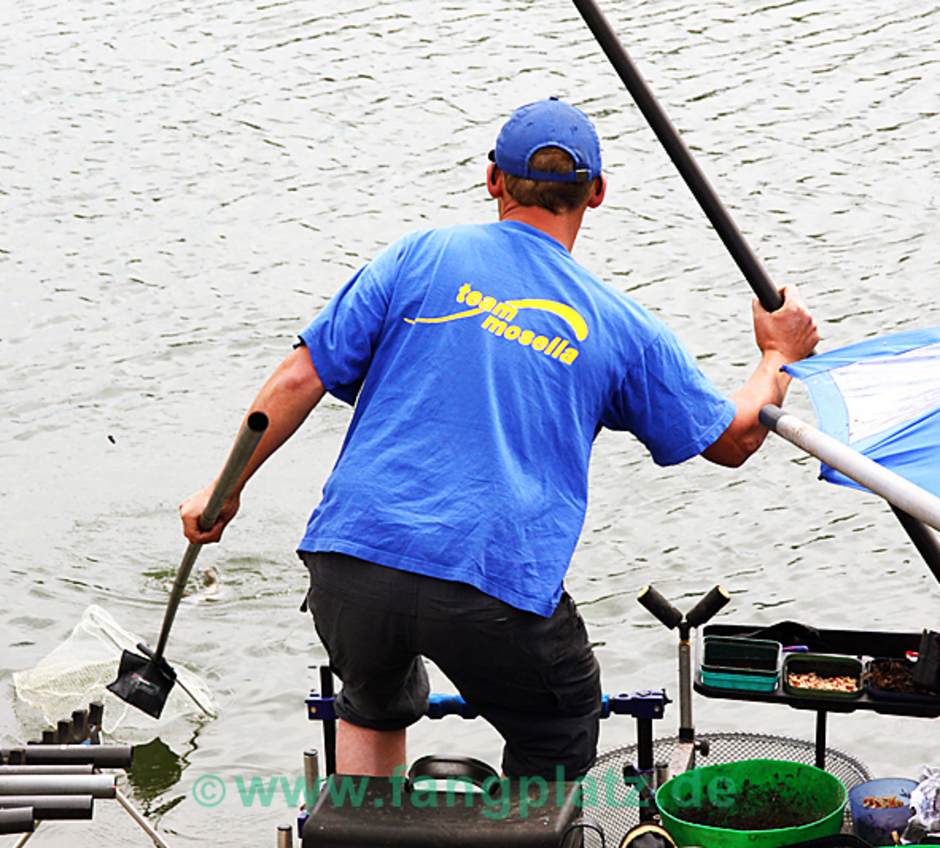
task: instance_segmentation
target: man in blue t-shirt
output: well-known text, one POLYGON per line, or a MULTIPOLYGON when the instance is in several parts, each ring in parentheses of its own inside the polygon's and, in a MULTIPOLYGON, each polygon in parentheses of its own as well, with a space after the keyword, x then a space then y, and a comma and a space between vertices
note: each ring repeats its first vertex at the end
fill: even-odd
MULTIPOLYGON (((670 331, 652 315, 578 265, 570 253, 587 209, 601 206, 606 190, 598 139, 588 116, 555 98, 517 109, 499 133, 487 172, 487 189, 498 202, 499 222, 410 233, 362 268, 300 334, 300 342, 265 384, 251 409, 265 411, 272 422, 238 488, 296 430, 326 391, 355 406, 345 442, 298 549, 312 576, 308 601, 332 666, 344 685, 337 699, 339 772, 388 775, 405 760, 405 728, 426 712, 428 684, 423 658, 432 659, 506 739, 502 770, 510 776, 579 777, 593 764, 598 739, 599 671, 581 618, 562 586, 586 510, 589 459, 594 438, 602 427, 633 432, 660 465, 676 464, 699 454, 720 465, 739 466, 765 439, 757 414, 764 403, 782 403, 790 378, 779 368, 810 354, 818 340, 816 327, 793 289, 784 289, 785 305, 773 315, 754 305, 755 335, 762 359, 753 375, 730 402, 718 393, 670 331)), ((181 505, 185 534, 192 542, 216 542, 239 506, 235 495, 212 530, 202 534, 196 524, 209 495, 205 489, 181 505)))

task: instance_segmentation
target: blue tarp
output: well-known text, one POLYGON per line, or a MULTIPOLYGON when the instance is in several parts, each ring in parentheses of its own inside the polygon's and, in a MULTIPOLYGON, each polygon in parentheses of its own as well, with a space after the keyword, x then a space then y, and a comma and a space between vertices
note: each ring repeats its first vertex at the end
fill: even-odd
MULTIPOLYGON (((785 370, 806 384, 817 415, 820 429, 935 495, 940 496, 940 326, 875 338, 786 366, 785 370)), ((824 463, 821 477, 833 483, 862 488, 824 463)))

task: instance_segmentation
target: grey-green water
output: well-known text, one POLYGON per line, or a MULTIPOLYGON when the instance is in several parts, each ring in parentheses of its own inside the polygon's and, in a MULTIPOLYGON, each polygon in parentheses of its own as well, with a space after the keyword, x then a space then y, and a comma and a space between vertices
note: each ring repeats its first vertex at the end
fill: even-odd
MULTIPOLYGON (((575 252, 581 262, 664 317, 723 389, 734 390, 755 362, 747 288, 569 3, 495 0, 431 2, 53 2, 0 3, 0 574, 0 740, 15 741, 37 733, 34 715, 15 707, 9 672, 31 666, 67 635, 84 607, 93 601, 152 639, 182 545, 175 505, 214 474, 252 394, 300 329, 356 267, 408 228, 493 219, 483 185, 485 155, 505 114, 522 102, 557 93, 591 112, 601 133, 611 187, 605 207, 590 216, 575 252)), ((887 331, 937 324, 940 268, 940 9, 932 2, 608 0, 609 16, 779 284, 796 282, 821 321, 827 348, 887 331)), ((632 438, 603 434, 596 445, 590 511, 568 581, 598 645, 607 690, 674 686, 673 638, 632 601, 639 586, 651 581, 684 603, 719 580, 734 593, 726 620, 769 622, 785 617, 832 625, 912 629, 936 621, 940 593, 886 509, 873 498, 815 482, 816 466, 776 439, 740 471, 719 470, 698 459, 674 470, 656 469, 632 438)), ((175 844, 273 844, 274 825, 292 818, 284 804, 246 809, 234 795, 206 810, 190 794, 197 778, 297 774, 302 748, 318 741, 302 710, 309 665, 324 658, 307 617, 297 613, 306 575, 292 552, 339 446, 350 410, 329 401, 254 481, 222 546, 203 554, 223 575, 219 593, 183 604, 170 652, 209 679, 222 710, 218 720, 178 730, 131 789, 175 844)), ((903 773, 940 754, 940 737, 928 721, 855 716, 833 719, 832 738, 885 774, 903 773)), ((414 728, 410 753, 458 751, 498 761, 498 738, 484 725, 451 719, 414 728)), ((700 727, 766 729, 811 736, 811 719, 802 713, 698 701, 700 727)), ((35 845, 145 844, 115 809, 103 806, 95 824, 43 826, 35 845)), ((630 722, 607 723, 603 746, 633 741, 630 722)))

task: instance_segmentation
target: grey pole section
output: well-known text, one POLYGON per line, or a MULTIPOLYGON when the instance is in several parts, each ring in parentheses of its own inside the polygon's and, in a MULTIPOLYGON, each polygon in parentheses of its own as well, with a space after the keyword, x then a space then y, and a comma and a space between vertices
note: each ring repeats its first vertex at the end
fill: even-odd
POLYGON ((78 745, 40 745, 30 745, 25 749, 0 749, 0 758, 7 757, 9 765, 40 765, 59 764, 64 765, 91 764, 98 768, 114 768, 125 769, 131 767, 133 756, 132 746, 120 744, 78 745))
POLYGON ((30 765, 0 766, 0 778, 18 775, 93 775, 94 767, 90 764, 76 764, 74 765, 30 765))
POLYGON ((165 842, 161 836, 147 821, 144 817, 130 802, 124 794, 117 790, 115 795, 116 799, 121 806, 135 822, 150 838, 158 848, 170 848, 169 844, 165 842))
POLYGON ((761 423, 785 439, 881 497, 897 509, 935 529, 940 531, 940 499, 897 474, 885 468, 846 445, 793 415, 774 405, 767 405, 761 410, 760 419, 761 423))
POLYGON ((0 796, 35 795, 88 795, 100 799, 115 797, 115 781, 113 775, 31 775, 0 775, 0 796))
POLYGON ((32 833, 35 827, 33 810, 30 808, 19 808, 21 809, 4 810, 0 810, 0 834, 6 835, 11 834, 32 833))
POLYGON ((291 848, 293 840, 292 837, 292 829, 290 825, 279 825, 277 832, 277 848, 291 848))
POLYGON ((93 816, 94 799, 89 795, 16 795, 14 796, 0 796, 0 809, 33 808, 34 817, 37 821, 46 820, 58 820, 75 819, 90 820, 93 816))

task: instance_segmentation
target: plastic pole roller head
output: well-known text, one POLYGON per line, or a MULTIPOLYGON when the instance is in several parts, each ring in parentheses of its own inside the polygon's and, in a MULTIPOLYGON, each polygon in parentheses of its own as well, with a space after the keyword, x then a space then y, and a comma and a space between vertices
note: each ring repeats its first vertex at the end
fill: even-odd
POLYGON ((686 614, 686 620, 690 627, 698 627, 706 623, 726 605, 730 602, 730 595, 720 584, 711 590, 686 614))
POLYGON ((669 629, 673 629, 679 625, 683 618, 682 614, 650 584, 642 589, 637 598, 638 602, 651 613, 663 624, 669 629))

